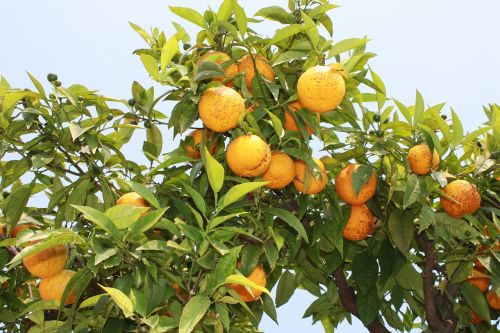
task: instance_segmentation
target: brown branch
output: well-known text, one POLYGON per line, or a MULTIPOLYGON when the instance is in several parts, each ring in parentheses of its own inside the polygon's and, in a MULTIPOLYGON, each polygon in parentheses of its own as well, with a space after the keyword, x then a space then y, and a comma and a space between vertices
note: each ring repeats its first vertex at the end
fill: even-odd
MULTIPOLYGON (((353 288, 348 285, 346 278, 343 271, 342 266, 341 266, 335 270, 333 275, 338 291, 340 300, 343 307, 349 312, 355 316, 359 318, 359 314, 358 310, 357 305, 356 295, 353 288)), ((378 317, 373 322, 368 325, 367 328, 371 333, 390 333, 387 329, 382 323, 378 317)))
POLYGON ((435 248, 435 243, 433 240, 429 240, 425 233, 419 235, 416 235, 416 239, 420 248, 424 252, 425 258, 425 263, 421 275, 423 280, 424 290, 424 303, 426 319, 432 332, 437 332, 441 333, 454 332, 457 323, 457 319, 452 310, 453 307, 450 301, 445 297, 438 301, 443 301, 448 303, 446 307, 450 310, 445 319, 442 318, 437 308, 436 303, 438 296, 434 292, 434 278, 433 269, 436 263, 437 259, 435 248))

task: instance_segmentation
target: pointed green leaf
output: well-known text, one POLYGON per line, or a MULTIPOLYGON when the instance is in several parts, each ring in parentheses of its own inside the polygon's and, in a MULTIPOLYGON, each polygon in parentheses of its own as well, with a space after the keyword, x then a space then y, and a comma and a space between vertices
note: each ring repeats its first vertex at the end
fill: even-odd
POLYGON ((115 288, 107 287, 104 286, 99 284, 99 286, 107 292, 111 297, 115 303, 121 309, 123 313, 127 318, 132 316, 134 311, 133 305, 130 299, 120 290, 115 288))
POLYGON ((191 333, 200 320, 203 318, 210 306, 211 302, 209 297, 200 295, 196 295, 189 300, 182 312, 179 325, 179 333, 191 333))
POLYGON ((162 73, 164 71, 168 64, 179 50, 179 45, 177 39, 173 35, 162 47, 160 64, 162 73))
POLYGON ((298 232, 299 235, 303 237, 306 242, 308 242, 308 239, 307 234, 302 224, 298 218, 292 213, 286 210, 279 208, 270 207, 266 209, 266 212, 281 219, 298 232))
POLYGON ((269 182, 249 182, 247 183, 239 184, 232 187, 217 204, 220 210, 241 199, 248 193, 253 191, 267 184, 269 182))

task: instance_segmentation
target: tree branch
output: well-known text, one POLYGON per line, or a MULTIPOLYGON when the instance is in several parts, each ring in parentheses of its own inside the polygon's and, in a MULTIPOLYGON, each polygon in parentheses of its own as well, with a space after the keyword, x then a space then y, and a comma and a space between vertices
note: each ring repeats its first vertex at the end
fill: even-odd
MULTIPOLYGON (((434 278, 433 269, 436 263, 436 258, 435 243, 433 240, 429 240, 425 233, 416 236, 416 239, 420 248, 424 252, 425 258, 425 263, 421 275, 423 280, 424 290, 424 303, 426 319, 432 331, 441 333, 454 332, 457 323, 457 319, 452 310, 452 304, 448 304, 449 312, 445 319, 442 318, 436 306, 437 295, 434 294, 434 278)), ((445 295, 446 302, 449 302, 445 295)))
MULTIPOLYGON (((343 270, 341 266, 335 270, 333 275, 338 291, 340 300, 343 307, 349 312, 359 318, 359 314, 358 310, 357 305, 356 295, 352 287, 349 286, 346 279, 343 270)), ((382 323, 378 317, 371 323, 367 327, 370 333, 390 333, 387 329, 382 323)))

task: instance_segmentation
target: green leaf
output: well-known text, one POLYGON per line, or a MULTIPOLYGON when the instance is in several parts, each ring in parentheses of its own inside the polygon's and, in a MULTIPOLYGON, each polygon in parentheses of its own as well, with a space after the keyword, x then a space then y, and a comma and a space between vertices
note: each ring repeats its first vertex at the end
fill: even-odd
POLYGON ((488 323, 491 322, 490 314, 488 305, 484 295, 479 288, 470 283, 462 283, 460 288, 461 292, 464 296, 466 301, 474 311, 488 323))
POLYGON ((281 29, 278 29, 275 34, 271 40, 268 44, 271 45, 271 44, 275 44, 283 40, 291 37, 295 35, 300 33, 302 30, 302 26, 299 24, 293 24, 288 26, 281 29))
POLYGON ((218 203, 217 205, 220 210, 241 199, 248 193, 254 191, 259 188, 267 184, 269 182, 249 182, 247 183, 239 184, 232 187, 224 196, 218 203))
POLYGON ((334 44, 329 53, 329 57, 333 57, 349 50, 357 48, 366 44, 369 40, 370 39, 364 38, 350 38, 341 41, 335 44, 334 44))
POLYGON ((354 257, 352 264, 352 275, 358 289, 363 293, 367 293, 374 289, 377 281, 378 275, 378 265, 376 259, 364 252, 354 257))
POLYGON ((427 205, 423 205, 420 213, 419 220, 419 233, 433 225, 435 222, 434 211, 431 207, 427 205))
POLYGON ((453 109, 451 110, 452 116, 452 126, 453 132, 452 141, 450 145, 451 148, 457 147, 462 141, 464 136, 464 133, 462 125, 460 119, 454 111, 453 109))
POLYGON ((400 210, 396 210, 391 213, 389 219, 388 224, 390 235, 394 243, 399 250, 405 255, 407 255, 410 246, 413 239, 414 230, 413 221, 414 218, 412 213, 408 211, 401 212, 400 210))
POLYGON ((88 127, 82 127, 79 125, 75 123, 71 122, 69 125, 69 129, 73 140, 74 141, 86 132, 92 128, 92 126, 88 127))
POLYGON ((101 298, 107 296, 107 294, 100 294, 88 298, 86 299, 81 303, 80 304, 78 308, 80 309, 88 307, 93 307, 99 302, 101 298))
POLYGON ((144 151, 150 154, 156 158, 161 154, 163 145, 163 138, 161 132, 157 126, 151 123, 151 127, 146 130, 146 137, 147 141, 145 141, 149 144, 143 146, 143 151, 144 151))
POLYGON ((217 20, 222 21, 227 21, 231 15, 233 7, 232 8, 232 4, 233 0, 224 0, 220 6, 218 11, 217 14, 217 20))
POLYGON ((224 169, 222 165, 214 158, 211 155, 206 147, 203 147, 201 151, 202 155, 202 159, 207 173, 210 185, 216 196, 219 191, 222 187, 224 180, 224 169))
POLYGON ((314 49, 316 49, 320 40, 319 32, 315 22, 306 14, 303 12, 301 12, 302 19, 304 20, 305 28, 304 28, 307 35, 314 49))
POLYGON ((421 188, 421 184, 418 176, 414 174, 411 174, 408 178, 407 180, 405 194, 404 198, 403 209, 405 209, 415 203, 420 195, 422 190, 421 188))
POLYGON ((283 125, 281 121, 276 115, 271 112, 266 110, 270 118, 274 129, 276 134, 280 139, 282 138, 284 134, 283 125))
POLYGON ((147 201, 155 208, 158 209, 160 208, 160 204, 158 200, 152 191, 143 185, 135 182, 131 182, 131 184, 132 190, 136 192, 147 201))
POLYGON ((237 284, 245 286, 265 293, 271 296, 271 294, 269 290, 263 286, 258 285, 254 282, 243 275, 241 274, 233 274, 228 276, 224 282, 224 284, 237 284))
POLYGON ((132 316, 134 311, 133 305, 130 299, 120 290, 115 288, 108 287, 102 286, 104 285, 99 284, 100 287, 105 290, 107 294, 111 296, 111 297, 115 303, 121 309, 123 313, 127 318, 132 316))
POLYGON ((322 4, 315 7, 309 12, 309 16, 314 19, 323 14, 331 10, 339 7, 339 6, 334 4, 330 4, 326 3, 328 4, 322 4))
POLYGON ((138 220, 132 224, 129 228, 132 235, 136 235, 144 232, 148 230, 154 226, 160 220, 167 210, 169 208, 162 208, 164 209, 155 210, 143 216, 138 220))
POLYGON ((416 125, 420 123, 423 117, 425 107, 423 98, 420 92, 417 89, 416 94, 416 98, 414 116, 414 124, 416 125))
POLYGON ((472 132, 465 136, 466 137, 462 140, 462 144, 464 145, 471 142, 473 140, 480 137, 481 136, 485 133, 492 129, 490 128, 492 127, 488 126, 486 127, 480 128, 472 132))
POLYGON ((46 95, 45 91, 42 85, 31 73, 27 72, 28 75, 30 79, 36 88, 39 93, 42 97, 45 97, 46 95))
POLYGON ((266 314, 277 324, 278 324, 276 308, 272 299, 269 295, 265 294, 264 293, 261 297, 263 304, 263 309, 266 314))
POLYGON ((183 7, 169 6, 170 10, 175 14, 182 18, 203 28, 207 28, 207 26, 206 22, 201 14, 194 10, 190 8, 183 7))
POLYGON ((376 288, 372 288, 370 292, 366 293, 361 293, 357 295, 357 303, 360 319, 366 327, 367 326, 374 321, 377 317, 379 312, 380 306, 380 300, 377 294, 376 288))
POLYGON ((411 114, 409 110, 405 105, 398 101, 394 99, 393 100, 398 108, 405 118, 409 124, 412 124, 412 118, 411 114))
POLYGON ((206 215, 206 204, 204 199, 202 195, 197 191, 189 185, 187 183, 183 183, 183 185, 186 190, 189 194, 193 200, 196 206, 200 211, 203 215, 206 215))
POLYGON ((141 217, 141 213, 145 210, 145 208, 141 208, 131 205, 115 205, 105 211, 105 215, 109 217, 112 221, 115 226, 119 229, 125 229, 127 228, 141 217))
POLYGON ((173 35, 163 46, 161 52, 161 56, 160 61, 161 71, 164 72, 168 64, 176 54, 177 53, 179 49, 179 45, 177 39, 173 35))
POLYGON ((209 308, 211 303, 210 298, 206 296, 200 295, 196 295, 189 300, 182 312, 179 325, 179 333, 191 333, 200 320, 202 319, 209 308))
POLYGON ((212 61, 206 60, 205 60, 201 62, 197 68, 197 71, 195 76, 193 80, 196 82, 200 82, 208 79, 217 78, 222 78, 226 77, 226 75, 223 69, 216 63, 212 61))
POLYGON ((355 195, 357 196, 362 187, 365 185, 373 174, 374 171, 372 166, 363 164, 358 167, 353 173, 352 178, 352 184, 355 195))
POLYGON ((156 80, 160 80, 160 73, 159 73, 157 60, 153 57, 149 55, 145 54, 141 54, 140 57, 141 62, 143 63, 144 67, 152 78, 156 80))
POLYGON ((106 231, 116 239, 120 238, 119 237, 119 231, 113 223, 110 218, 109 218, 103 213, 91 207, 72 205, 72 207, 83 213, 84 217, 88 220, 92 222, 100 228, 106 231))
POLYGON ((245 35, 247 31, 247 18, 245 13, 242 7, 239 5, 237 0, 233 0, 233 10, 235 14, 236 23, 241 36, 245 35))
POLYGON ((218 216, 212 219, 209 224, 209 230, 214 228, 228 220, 234 217, 240 216, 245 214, 249 214, 249 212, 237 212, 239 213, 235 213, 223 216, 218 216))
POLYGON ((267 18, 267 19, 277 21, 283 24, 289 24, 294 22, 294 16, 283 8, 278 6, 268 6, 270 7, 265 7, 260 9, 257 13, 254 14, 254 16, 259 16, 267 18))
POLYGON ((280 307, 282 305, 286 304, 293 294, 296 288, 295 275, 289 271, 285 271, 281 276, 276 290, 276 307, 280 307))
POLYGON ((139 26, 131 22, 129 22, 129 24, 144 40, 148 43, 150 42, 150 38, 149 34, 147 34, 145 30, 139 26))
POLYGON ((266 212, 281 219, 285 222, 291 227, 296 230, 301 237, 307 242, 308 242, 308 237, 306 232, 302 224, 296 216, 292 213, 284 209, 278 208, 270 207, 266 209, 266 212))
POLYGON ((26 184, 19 188, 9 195, 3 206, 3 210, 5 221, 7 225, 7 231, 10 232, 15 226, 18 222, 28 202, 31 195, 31 192, 35 183, 34 179, 30 184, 26 184))

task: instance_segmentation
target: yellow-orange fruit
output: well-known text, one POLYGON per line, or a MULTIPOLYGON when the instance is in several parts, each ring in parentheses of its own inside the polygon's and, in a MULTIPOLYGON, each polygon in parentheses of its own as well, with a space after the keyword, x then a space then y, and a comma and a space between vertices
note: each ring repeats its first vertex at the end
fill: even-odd
POLYGON ((41 278, 50 277, 56 275, 61 272, 64 268, 66 264, 68 253, 66 247, 63 245, 56 245, 24 258, 23 263, 27 270, 34 276, 41 278))
POLYGON ((480 292, 484 292, 488 289, 490 281, 490 277, 487 275, 479 271, 480 270, 473 269, 472 274, 472 275, 468 277, 465 281, 470 283, 477 287, 482 291, 480 292))
POLYGON ((476 188, 470 182, 463 180, 455 180, 444 187, 444 193, 455 200, 456 202, 448 199, 444 196, 441 196, 440 201, 445 212, 450 216, 456 218, 461 218, 466 215, 473 214, 480 206, 481 198, 476 188))
MULTIPOLYGON (((229 286, 235 290, 244 302, 251 302, 256 300, 260 298, 262 291, 250 287, 251 293, 250 293, 245 286, 237 284, 230 284, 229 286)), ((266 286, 267 280, 266 274, 262 266, 258 264, 247 278, 259 286, 264 287, 266 286)))
MULTIPOLYGON (((60 302, 62 298, 65 289, 67 285, 76 272, 69 270, 62 270, 59 274, 49 277, 43 278, 39 285, 39 291, 40 295, 43 300, 56 300, 60 302)), ((76 300, 76 294, 72 290, 66 299, 64 304, 67 305, 73 304, 76 300)))
POLYGON ((271 162, 268 168, 262 176, 264 181, 271 181, 266 186, 272 189, 280 189, 285 187, 293 181, 295 177, 295 169, 293 160, 290 156, 285 153, 278 151, 273 151, 271 158, 271 162))
POLYGON ((410 148, 408 155, 408 159, 410 167, 413 173, 420 175, 425 175, 429 174, 433 170, 435 170, 439 166, 440 160, 439 156, 435 148, 432 155, 429 148, 426 144, 419 144, 410 148))
POLYGON ((363 204, 358 206, 351 206, 351 213, 347 223, 344 228, 342 232, 343 237, 348 240, 355 241, 359 241, 364 239, 370 234, 373 229, 373 216, 367 206, 363 204))
POLYGON ((0 224, 0 237, 5 237, 5 224, 0 224))
MULTIPOLYGON (((284 126, 286 130, 293 131, 300 131, 300 130, 295 119, 294 118, 290 113, 291 112, 296 112, 301 109, 303 108, 299 101, 295 101, 289 104, 288 105, 288 109, 285 113, 285 121, 284 126)), ((310 125, 306 124, 306 128, 307 132, 309 135, 313 133, 313 131, 310 125)), ((320 120, 320 116, 318 113, 317 116, 318 121, 320 120)))
MULTIPOLYGON (((215 81, 224 81, 225 79, 233 77, 238 74, 238 67, 227 54, 217 51, 209 51, 199 58, 197 62, 197 67, 204 61, 210 61, 214 62, 219 65, 223 65, 227 66, 223 69, 227 77, 217 77, 212 79, 215 81)), ((232 81, 228 81, 225 85, 229 87, 233 85, 232 81)))
POLYGON ((11 232, 10 237, 12 238, 16 238, 19 233, 23 230, 29 229, 35 226, 34 224, 20 224, 16 226, 15 226, 11 232))
POLYGON ((319 168, 321 173, 321 177, 316 178, 314 174, 307 166, 305 162, 301 160, 297 160, 294 162, 295 172, 295 178, 293 182, 296 189, 300 192, 306 194, 316 194, 322 191, 326 185, 328 181, 326 170, 323 164, 319 159, 313 158, 313 160, 319 168))
POLYGON ((135 192, 130 192, 121 196, 117 201, 117 205, 131 205, 140 208, 149 208, 144 210, 141 214, 141 216, 145 215, 146 214, 151 210, 149 210, 150 204, 144 198, 137 193, 135 192))
POLYGON ((500 310, 500 299, 496 292, 492 290, 493 291, 489 291, 486 296, 487 301, 490 307, 497 310, 500 310))
POLYGON ((470 308, 471 314, 471 324, 474 325, 481 323, 481 322, 485 320, 481 317, 475 312, 471 309, 470 308))
MULTIPOLYGON (((202 140, 204 130, 202 129, 197 129, 195 130, 189 134, 193 139, 193 144, 191 145, 186 145, 185 147, 187 156, 194 159, 200 159, 201 155, 200 151, 196 146, 200 144, 202 140)), ((211 154, 214 154, 217 150, 217 144, 214 142, 210 147, 209 149, 208 149, 211 154)), ((212 137, 212 132, 208 130, 206 130, 205 138, 208 144, 208 140, 212 137)))
POLYGON ((269 65, 267 60, 261 55, 253 56, 255 60, 255 65, 250 55, 246 55, 238 61, 238 71, 245 74, 245 82, 247 87, 250 92, 251 90, 251 83, 256 74, 255 67, 256 67, 258 72, 266 79, 270 81, 274 80, 275 77, 275 73, 271 66, 269 65))
POLYGON ((244 135, 235 139, 230 143, 226 152, 226 159, 229 166, 233 172, 239 176, 246 177, 253 177, 262 175, 268 168, 271 162, 271 151, 268 144, 256 135, 244 135))
POLYGON ((215 132, 224 132, 232 129, 238 126, 240 117, 246 112, 244 99, 233 89, 223 86, 208 89, 204 92, 199 102, 198 107, 199 115, 205 126, 215 132))
POLYGON ((342 170, 337 176, 335 180, 335 184, 336 192, 340 199, 351 205, 360 205, 365 203, 373 197, 376 191, 377 181, 375 173, 374 172, 367 182, 362 186, 357 195, 355 194, 354 189, 352 183, 353 173, 361 166, 358 164, 351 164, 342 170))
POLYGON ((305 71, 299 78, 297 85, 297 91, 301 104, 306 108, 314 112, 323 113, 333 110, 339 106, 343 99, 345 94, 345 83, 342 76, 334 66, 314 66, 305 71))

